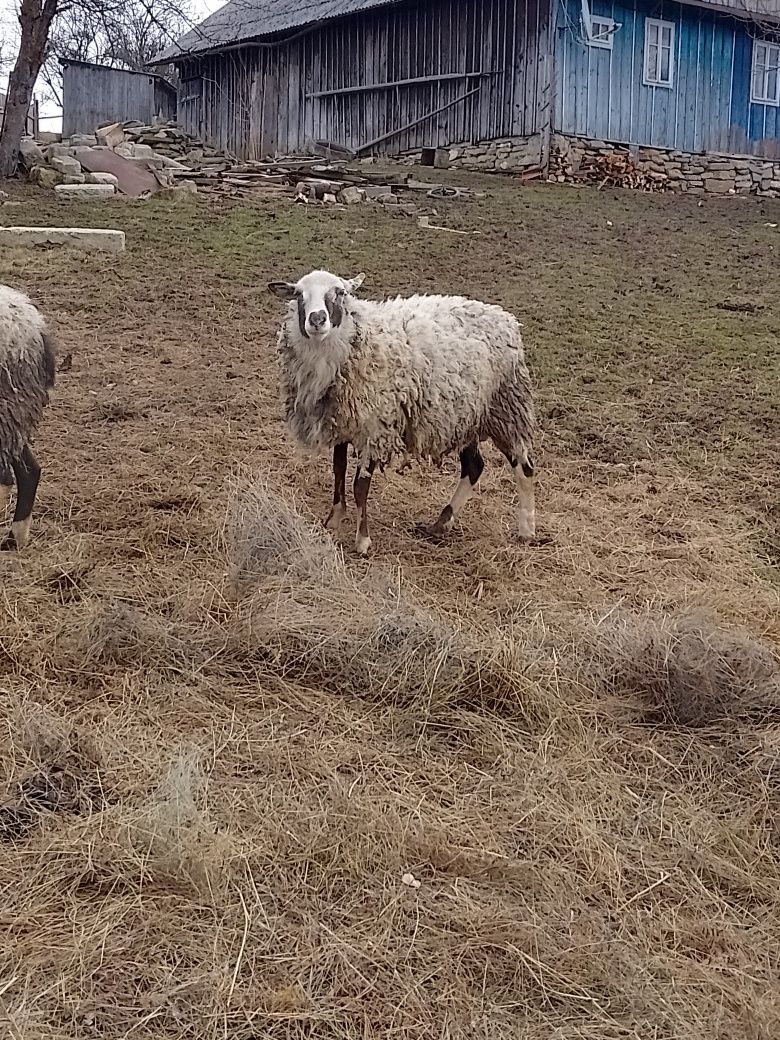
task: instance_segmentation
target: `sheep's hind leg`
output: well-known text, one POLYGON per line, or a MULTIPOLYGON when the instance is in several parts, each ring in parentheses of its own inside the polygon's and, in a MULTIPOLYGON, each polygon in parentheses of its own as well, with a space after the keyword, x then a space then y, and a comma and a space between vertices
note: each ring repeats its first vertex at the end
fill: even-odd
POLYGON ((32 514, 40 479, 41 469, 29 447, 25 447, 20 459, 14 460, 12 464, 16 480, 17 492, 16 505, 10 532, 0 546, 0 549, 7 550, 24 547, 29 540, 32 514))
POLYGON ((348 443, 339 443, 334 447, 333 454, 334 493, 333 506, 329 515, 325 522, 326 530, 337 531, 346 514, 347 509, 346 502, 346 478, 348 451, 348 443))
POLYGON ((445 506, 438 520, 428 531, 429 537, 438 538, 446 536, 452 529, 457 517, 465 505, 474 495, 476 485, 484 469, 484 461, 480 452, 478 442, 474 441, 465 447, 460 453, 461 477, 449 505, 445 506))
POLYGON ((358 521, 355 546, 358 554, 365 557, 371 546, 371 541, 368 528, 367 515, 367 507, 372 475, 375 468, 375 463, 372 459, 366 467, 358 464, 354 480, 354 496, 358 511, 358 521))
POLYGON ((520 446, 516 452, 508 449, 503 445, 497 442, 497 446, 507 458, 511 467, 518 494, 517 527, 519 537, 524 541, 529 541, 535 538, 535 468, 532 456, 524 446, 520 446))

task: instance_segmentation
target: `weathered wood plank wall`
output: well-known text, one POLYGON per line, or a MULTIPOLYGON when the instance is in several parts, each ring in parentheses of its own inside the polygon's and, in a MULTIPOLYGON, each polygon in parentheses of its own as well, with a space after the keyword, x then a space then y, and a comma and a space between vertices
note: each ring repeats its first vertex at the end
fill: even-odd
POLYGON ((180 116, 188 129, 241 156, 259 157, 267 154, 304 151, 311 139, 329 140, 356 150, 375 140, 374 152, 392 154, 415 148, 537 133, 549 122, 550 96, 549 18, 547 0, 410 0, 404 4, 352 16, 275 45, 238 48, 187 62, 182 67, 180 116), (414 123, 401 133, 393 132, 414 123))
POLYGON ((69 136, 75 133, 93 133, 96 127, 113 122, 135 119, 150 123, 158 114, 164 119, 176 119, 176 96, 157 76, 115 69, 91 64, 73 62, 63 68, 63 135, 69 136))
POLYGON ((608 49, 589 46, 582 33, 580 0, 562 0, 557 9, 560 29, 557 40, 555 128, 565 133, 584 137, 696 152, 710 151, 771 157, 780 156, 780 109, 777 105, 756 103, 751 100, 751 61, 755 35, 761 37, 755 26, 709 10, 665 0, 592 0, 592 14, 619 24, 608 49), (647 85, 642 78, 647 18, 667 20, 675 26, 672 87, 647 85))

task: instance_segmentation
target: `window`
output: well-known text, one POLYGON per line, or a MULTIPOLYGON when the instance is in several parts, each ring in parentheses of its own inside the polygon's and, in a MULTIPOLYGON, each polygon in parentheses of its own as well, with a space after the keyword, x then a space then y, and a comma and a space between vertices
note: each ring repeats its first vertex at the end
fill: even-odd
POLYGON ((780 44, 772 44, 755 40, 753 44, 751 102, 780 106, 780 44))
POLYGON ((644 84, 652 86, 671 87, 673 82, 674 66, 674 42, 675 28, 674 23, 660 20, 647 18, 645 24, 644 79, 644 84))
POLYGON ((618 26, 612 19, 595 16, 591 16, 591 34, 588 40, 589 46, 613 50, 613 36, 618 26))

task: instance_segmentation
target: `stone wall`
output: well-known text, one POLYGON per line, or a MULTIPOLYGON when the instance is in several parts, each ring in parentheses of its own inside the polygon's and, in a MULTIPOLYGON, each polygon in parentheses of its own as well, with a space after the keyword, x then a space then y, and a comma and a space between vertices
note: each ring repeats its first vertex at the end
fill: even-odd
MULTIPOLYGON (((542 136, 538 134, 527 137, 509 138, 474 143, 462 143, 436 149, 435 166, 442 168, 466 169, 480 171, 516 172, 541 166, 542 136)), ((420 163, 422 153, 418 150, 404 155, 401 160, 412 163, 420 163)))
POLYGON ((512 138, 481 142, 476 144, 462 144, 451 146, 448 150, 448 163, 450 168, 458 168, 504 172, 527 169, 541 166, 542 142, 541 135, 534 135, 530 137, 512 138))
MULTIPOLYGON (((695 153, 647 148, 637 148, 630 151, 634 164, 653 181, 657 189, 697 195, 706 193, 721 194, 755 194, 767 197, 780 197, 780 161, 765 160, 752 157, 731 157, 713 153, 695 153)), ((554 135, 551 144, 553 160, 551 166, 557 173, 552 179, 563 181, 575 180, 584 155, 630 154, 626 145, 554 135)))
MULTIPOLYGON (((610 142, 593 141, 556 134, 551 139, 550 180, 577 183, 580 164, 585 156, 623 155, 631 157, 631 164, 643 172, 656 190, 693 194, 755 194, 767 197, 780 197, 780 160, 767 160, 746 156, 733 157, 712 153, 696 153, 648 148, 634 148, 610 142)), ((435 166, 479 171, 518 172, 540 167, 542 159, 542 135, 454 145, 436 149, 435 166)), ((403 161, 420 163, 421 151, 406 154, 403 161)))

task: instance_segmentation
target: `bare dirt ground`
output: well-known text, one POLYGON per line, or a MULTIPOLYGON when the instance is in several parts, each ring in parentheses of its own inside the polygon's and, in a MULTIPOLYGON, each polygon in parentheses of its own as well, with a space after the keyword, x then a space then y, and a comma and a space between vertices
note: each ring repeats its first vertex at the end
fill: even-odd
POLYGON ((770 1040, 780 1035, 780 675, 780 306, 777 295, 780 205, 753 199, 707 200, 517 185, 509 180, 456 178, 489 193, 482 201, 441 206, 437 222, 481 233, 465 237, 418 229, 415 219, 361 206, 342 211, 200 199, 67 207, 20 187, 0 222, 123 227, 129 250, 119 257, 43 251, 0 254, 0 279, 30 293, 52 319, 66 361, 37 447, 45 470, 31 547, 0 559, 0 770, 0 1022, 13 1040, 216 1038, 238 1040, 410 1038, 770 1040), (375 551, 368 563, 352 557, 350 521, 342 555, 310 520, 328 512, 330 466, 297 457, 280 423, 272 345, 281 309, 264 284, 318 266, 367 275, 364 295, 428 290, 473 295, 507 306, 521 318, 543 426, 537 512, 544 543, 528 549, 512 541, 512 492, 506 469, 491 452, 481 491, 445 547, 417 540, 414 525, 438 515, 457 474, 417 468, 376 478, 370 504, 375 551), (237 603, 226 595, 229 566, 243 593, 237 603))

